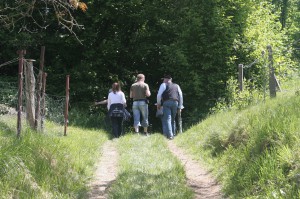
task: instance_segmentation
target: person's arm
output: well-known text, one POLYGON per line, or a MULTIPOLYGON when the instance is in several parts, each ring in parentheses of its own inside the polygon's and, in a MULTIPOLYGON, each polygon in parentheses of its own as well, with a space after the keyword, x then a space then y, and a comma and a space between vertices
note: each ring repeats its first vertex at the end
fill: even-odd
POLYGON ((151 94, 148 84, 146 84, 146 97, 150 97, 151 94))
POLYGON ((132 86, 131 85, 130 92, 130 98, 133 98, 132 86))
POLYGON ((166 89, 166 84, 164 83, 163 82, 160 86, 157 96, 157 108, 160 109, 161 105, 162 95, 163 93, 166 89))
POLYGON ((179 102, 178 109, 180 109, 180 110, 184 108, 183 103, 183 96, 182 91, 179 85, 178 86, 178 90, 179 98, 179 102))
POLYGON ((109 111, 111 103, 111 98, 109 93, 107 101, 107 108, 109 111))
POLYGON ((99 105, 100 103, 100 105, 107 104, 107 100, 103 100, 99 102, 95 102, 95 105, 99 105))

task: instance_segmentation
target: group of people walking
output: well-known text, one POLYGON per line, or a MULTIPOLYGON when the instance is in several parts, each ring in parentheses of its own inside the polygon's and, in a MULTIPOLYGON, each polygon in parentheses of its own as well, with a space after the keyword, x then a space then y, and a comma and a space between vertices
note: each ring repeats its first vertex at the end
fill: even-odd
MULTIPOLYGON (((157 96, 157 110, 163 113, 161 117, 162 121, 162 125, 163 133, 168 139, 173 139, 175 135, 176 129, 176 124, 175 120, 177 112, 181 112, 183 108, 183 97, 181 89, 179 85, 172 82, 172 77, 169 75, 165 75, 162 79, 163 81, 159 89, 157 96)), ((147 98, 150 97, 151 93, 148 85, 145 81, 145 75, 139 73, 136 78, 136 82, 131 85, 130 92, 130 96, 133 100, 132 108, 133 114, 134 123, 133 125, 135 133, 140 133, 140 127, 142 127, 144 135, 148 136, 148 130, 149 122, 148 118, 149 114, 148 107, 149 102, 147 98)), ((121 136, 123 129, 123 119, 125 111, 126 104, 126 100, 125 95, 122 91, 119 83, 113 83, 111 91, 108 96, 107 100, 95 104, 102 104, 107 103, 108 113, 111 119, 113 136, 117 138, 121 136)))

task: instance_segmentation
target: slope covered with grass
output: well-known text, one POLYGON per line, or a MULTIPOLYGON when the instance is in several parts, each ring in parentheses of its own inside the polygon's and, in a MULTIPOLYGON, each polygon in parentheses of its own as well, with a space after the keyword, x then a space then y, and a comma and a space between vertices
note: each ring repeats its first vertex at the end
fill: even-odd
POLYGON ((295 95, 290 97, 273 99, 259 105, 254 106, 242 111, 233 111, 225 112, 213 115, 193 127, 186 132, 179 135, 175 141, 178 145, 184 148, 197 158, 205 161, 219 178, 223 185, 225 193, 231 198, 300 198, 300 100, 300 96, 295 95))
POLYGON ((97 160, 99 156, 99 149, 108 138, 105 132, 83 129, 72 127, 68 128, 68 136, 63 136, 58 130, 63 131, 63 127, 52 124, 46 124, 47 134, 37 133, 25 128, 20 139, 16 139, 16 121, 15 117, 1 116, 0 121, 0 198, 84 198, 87 193, 87 182, 93 174, 94 164, 97 160))

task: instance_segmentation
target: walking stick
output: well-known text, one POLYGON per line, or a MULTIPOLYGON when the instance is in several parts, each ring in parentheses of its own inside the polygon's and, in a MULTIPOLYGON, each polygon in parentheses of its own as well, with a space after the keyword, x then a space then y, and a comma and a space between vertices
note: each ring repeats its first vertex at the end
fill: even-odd
POLYGON ((181 133, 182 133, 182 123, 181 110, 178 110, 178 119, 177 117, 178 121, 178 125, 179 129, 178 132, 181 133))

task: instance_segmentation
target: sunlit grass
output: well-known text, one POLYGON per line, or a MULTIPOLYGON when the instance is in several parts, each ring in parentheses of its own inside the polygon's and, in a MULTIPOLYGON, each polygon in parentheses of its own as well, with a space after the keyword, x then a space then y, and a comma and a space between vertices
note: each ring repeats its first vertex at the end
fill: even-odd
POLYGON ((281 97, 281 96, 239 112, 235 111, 231 111, 211 116, 204 120, 176 138, 175 142, 197 158, 203 161, 212 168, 215 174, 223 184, 224 192, 231 198, 299 198, 300 166, 300 151, 299 147, 300 139, 300 96, 292 94, 281 97))
POLYGON ((100 131, 69 127, 67 136, 63 136, 63 127, 50 123, 46 123, 45 133, 35 132, 30 130, 24 124, 20 139, 16 139, 16 118, 13 116, 1 116, 0 123, 0 139, 1 143, 0 150, 0 198, 84 198, 88 190, 87 184, 93 174, 95 161, 97 161, 102 144, 108 139, 106 133, 100 131))
POLYGON ((162 135, 158 134, 151 135, 150 137, 133 135, 134 134, 129 134, 116 141, 120 155, 118 176, 116 180, 113 184, 110 190, 110 198, 126 198, 130 199, 141 198, 160 198, 164 199, 171 198, 193 198, 193 192, 186 186, 185 173, 183 167, 179 161, 172 154, 168 149, 166 144, 166 140, 162 135))

